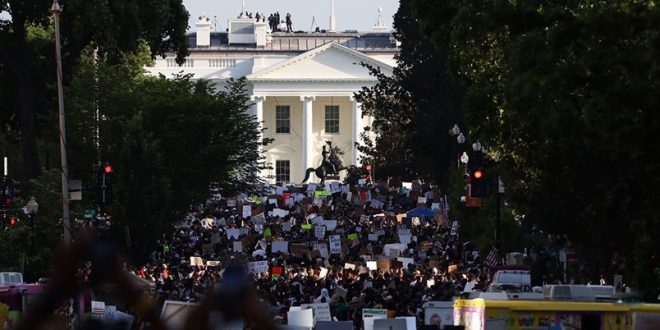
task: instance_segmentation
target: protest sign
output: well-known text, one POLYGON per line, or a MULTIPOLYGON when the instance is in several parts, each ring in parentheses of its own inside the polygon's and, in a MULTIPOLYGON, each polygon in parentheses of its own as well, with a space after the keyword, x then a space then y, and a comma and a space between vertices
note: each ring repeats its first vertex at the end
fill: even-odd
POLYGON ((312 220, 312 224, 317 225, 323 225, 324 220, 322 216, 317 216, 310 219, 312 220))
POLYGON ((341 239, 339 235, 330 235, 329 238, 329 247, 330 253, 335 254, 341 253, 342 248, 341 245, 341 239))
POLYGON ((332 195, 332 192, 328 191, 315 191, 315 197, 319 197, 330 196, 332 195))
POLYGON ((388 272, 390 268, 390 259, 388 258, 379 258, 377 261, 377 269, 384 272, 388 272))
POLYGON ((306 329, 310 329, 314 326, 313 311, 312 309, 305 309, 307 310, 293 311, 289 311, 287 314, 288 324, 289 326, 305 328, 306 329))
POLYGON ((375 234, 369 234, 368 236, 368 240, 370 241, 374 241, 374 242, 379 240, 379 236, 375 234))
POLYGON ((405 319, 374 319, 373 328, 373 329, 378 330, 382 329, 393 330, 407 330, 407 326, 406 321, 405 319))
POLYGON ((312 224, 302 224, 301 227, 302 230, 311 230, 312 226, 312 224))
POLYGON ((291 231, 291 222, 284 222, 282 225, 282 227, 283 231, 287 232, 291 231))
POLYGON ((384 204, 382 201, 376 199, 372 199, 371 202, 370 206, 373 208, 377 209, 381 209, 384 204))
POLYGON ((400 233, 398 234, 399 238, 399 242, 406 245, 410 243, 412 238, 411 234, 410 233, 406 234, 402 234, 400 233))
POLYGON ((219 261, 212 261, 210 260, 206 262, 206 266, 209 267, 216 267, 221 265, 221 262, 219 261))
POLYGON ((448 268, 448 273, 455 273, 458 269, 458 265, 454 264, 453 265, 449 265, 448 268))
POLYGON ((374 319, 387 319, 387 309, 368 309, 364 308, 362 311, 362 315, 364 326, 364 330, 374 330, 374 319))
POLYGON ((315 228, 315 237, 320 240, 321 240, 324 238, 326 230, 326 227, 317 225, 315 228))
POLYGON ((319 249, 319 253, 322 258, 327 258, 329 257, 329 253, 328 248, 329 247, 325 246, 319 249))
POLYGON ((358 234, 356 233, 349 233, 347 236, 348 240, 352 241, 357 240, 358 236, 358 234))
POLYGON ((327 231, 333 231, 336 229, 337 225, 337 220, 324 220, 323 223, 324 227, 325 226, 327 231))
POLYGON ((321 321, 331 321, 331 315, 329 303, 314 303, 312 304, 301 304, 302 311, 311 308, 313 311, 313 316, 314 322, 321 321))
POLYGON ((407 268, 409 264, 413 264, 414 263, 414 259, 412 258, 398 257, 397 260, 403 264, 403 268, 407 268))
POLYGON ((243 246, 242 241, 234 241, 233 244, 233 251, 238 253, 242 253, 243 251, 243 246))
POLYGON ((272 215, 274 217, 284 217, 289 214, 289 211, 277 208, 275 208, 274 210, 273 208, 272 215))
POLYGON ((366 264, 367 264, 367 268, 371 271, 373 270, 377 270, 378 269, 377 265, 377 261, 367 261, 366 264))
POLYGON ((356 266, 355 264, 349 263, 345 263, 344 268, 345 269, 355 270, 356 266))
POLYGON ((251 217, 252 214, 252 210, 251 205, 243 205, 242 210, 242 217, 244 218, 251 217))
POLYGON ((345 299, 346 299, 348 291, 342 287, 340 286, 338 286, 335 291, 335 293, 344 298, 345 299))
POLYGON ((367 215, 361 215, 360 218, 360 223, 369 223, 369 216, 367 215))
POLYGON ((105 302, 101 301, 91 301, 91 306, 92 318, 95 319, 100 320, 104 320, 105 316, 105 302))
POLYGON ((229 239, 233 238, 238 239, 240 235, 240 229, 227 229, 227 239, 229 239))
POLYGON ((204 265, 203 261, 201 257, 190 257, 190 262, 191 266, 202 266, 204 265))
POLYGON ((253 274, 258 275, 259 273, 263 273, 268 272, 268 261, 257 261, 253 262, 248 262, 247 265, 248 271, 253 274))
POLYGON ((326 277, 329 271, 327 268, 323 267, 320 268, 319 278, 322 279, 326 277))
POLYGON ((227 206, 230 207, 236 207, 236 203, 237 203, 236 199, 227 199, 227 206))
POLYGON ((273 241, 272 244, 271 248, 271 252, 274 253, 282 252, 287 253, 288 251, 288 241, 273 241))
POLYGON ((268 200, 268 204, 271 205, 277 205, 277 199, 273 198, 269 198, 268 200))

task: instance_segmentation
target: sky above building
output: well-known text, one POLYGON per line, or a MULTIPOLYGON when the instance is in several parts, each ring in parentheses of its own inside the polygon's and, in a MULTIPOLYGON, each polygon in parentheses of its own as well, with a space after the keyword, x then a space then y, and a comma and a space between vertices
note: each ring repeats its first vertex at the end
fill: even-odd
MULTIPOLYGON (((267 18, 270 13, 278 11, 283 20, 286 14, 291 12, 294 31, 309 31, 312 27, 313 21, 321 30, 329 28, 331 0, 244 0, 246 11, 252 13, 264 13, 267 18)), ((383 9, 382 15, 383 21, 387 27, 391 28, 393 17, 399 6, 399 0, 334 0, 337 31, 353 30, 370 31, 377 21, 379 6, 383 9)), ((224 31, 227 27, 227 18, 239 16, 241 9, 241 0, 182 0, 190 14, 189 26, 191 31, 195 31, 195 24, 202 13, 213 19, 215 17, 219 31, 224 31)))

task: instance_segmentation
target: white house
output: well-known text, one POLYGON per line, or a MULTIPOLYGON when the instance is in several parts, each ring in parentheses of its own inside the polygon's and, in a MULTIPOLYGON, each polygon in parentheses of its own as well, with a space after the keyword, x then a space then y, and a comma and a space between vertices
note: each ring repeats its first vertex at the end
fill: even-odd
POLYGON ((196 25, 197 31, 189 36, 191 54, 182 66, 177 65, 172 54, 164 59, 157 59, 154 67, 146 68, 150 74, 163 74, 167 76, 181 72, 193 74, 194 78, 211 80, 221 87, 228 78, 247 77, 251 95, 253 115, 266 127, 265 136, 275 139, 264 151, 273 169, 264 175, 273 177, 272 182, 300 182, 304 176, 305 169, 319 166, 321 162, 321 150, 326 141, 330 141, 344 151, 344 164, 359 164, 359 155, 353 143, 359 140, 364 127, 370 125, 370 119, 362 115, 361 105, 352 96, 363 87, 375 84, 376 80, 361 63, 365 63, 378 67, 386 74, 392 74, 398 47, 390 32, 359 32, 271 33, 266 23, 247 18, 229 19, 227 32, 213 32, 213 22, 203 15, 196 25))

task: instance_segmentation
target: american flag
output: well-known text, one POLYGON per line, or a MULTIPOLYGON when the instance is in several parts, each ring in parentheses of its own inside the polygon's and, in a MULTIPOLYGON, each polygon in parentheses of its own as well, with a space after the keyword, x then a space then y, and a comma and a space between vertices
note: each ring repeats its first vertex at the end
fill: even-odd
POLYGON ((485 264, 491 267, 499 265, 500 261, 499 259, 499 255, 497 250, 494 246, 492 248, 487 256, 485 260, 485 264))

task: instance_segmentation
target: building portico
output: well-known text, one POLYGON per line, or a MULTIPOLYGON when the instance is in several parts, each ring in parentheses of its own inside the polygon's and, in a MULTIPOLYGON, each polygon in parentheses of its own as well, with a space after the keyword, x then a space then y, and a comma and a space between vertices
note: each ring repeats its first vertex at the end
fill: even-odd
POLYGON ((355 145, 364 129, 371 121, 362 114, 362 105, 352 96, 363 87, 375 84, 376 80, 360 63, 365 62, 391 72, 392 68, 386 64, 373 59, 355 51, 334 43, 330 43, 261 71, 252 74, 247 77, 253 88, 253 111, 258 120, 263 121, 265 129, 264 136, 273 139, 273 143, 266 148, 266 157, 273 169, 264 175, 272 178, 272 183, 282 181, 299 182, 303 180, 305 169, 319 166, 322 160, 321 151, 326 141, 330 141, 345 153, 341 157, 345 165, 359 165, 359 154, 355 145))

